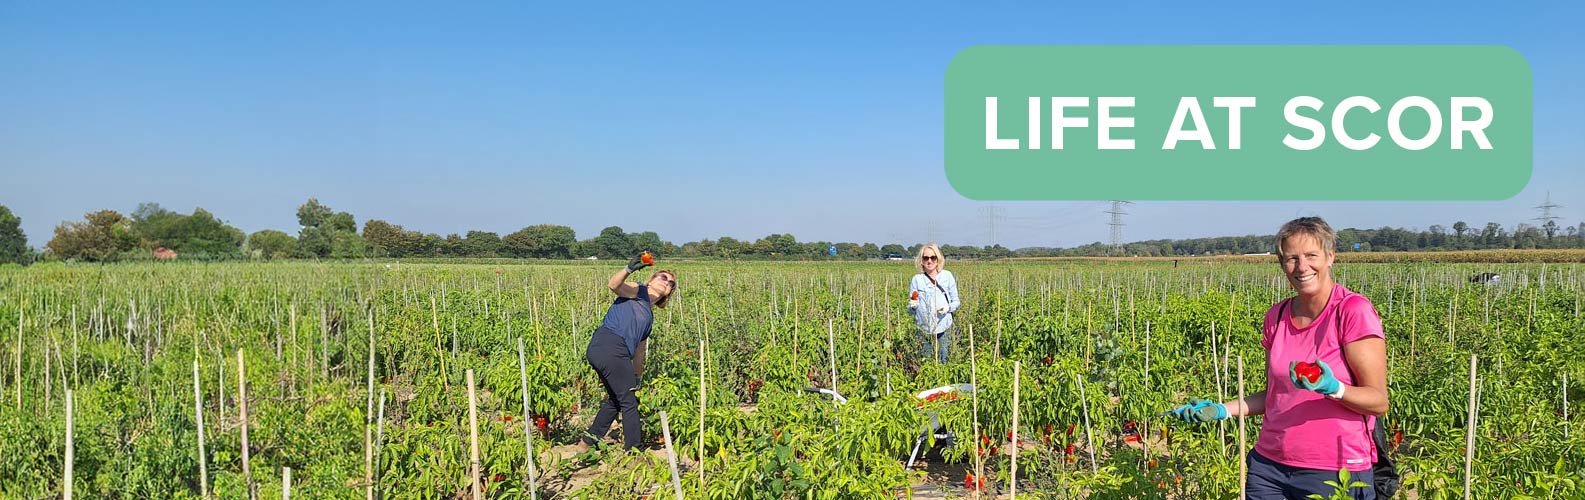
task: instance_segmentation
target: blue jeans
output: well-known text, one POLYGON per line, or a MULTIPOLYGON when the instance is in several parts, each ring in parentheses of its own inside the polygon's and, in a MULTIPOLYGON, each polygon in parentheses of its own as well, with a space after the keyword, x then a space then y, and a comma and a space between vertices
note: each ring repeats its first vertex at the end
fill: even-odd
MULTIPOLYGON (((1326 481, 1338 482, 1338 471, 1319 470, 1294 467, 1278 463, 1251 450, 1248 456, 1247 500, 1306 500, 1310 494, 1319 494, 1326 498, 1334 492, 1334 487, 1325 484, 1326 481)), ((1369 485, 1363 488, 1354 488, 1349 490, 1349 495, 1356 500, 1375 500, 1376 496, 1373 484, 1373 475, 1371 470, 1351 472, 1350 481, 1358 481, 1369 485)))
POLYGON ((955 337, 956 324, 955 324, 941 333, 933 336, 922 330, 917 331, 917 336, 922 345, 921 352, 921 356, 926 359, 930 359, 933 354, 940 363, 946 363, 948 359, 950 347, 955 337))

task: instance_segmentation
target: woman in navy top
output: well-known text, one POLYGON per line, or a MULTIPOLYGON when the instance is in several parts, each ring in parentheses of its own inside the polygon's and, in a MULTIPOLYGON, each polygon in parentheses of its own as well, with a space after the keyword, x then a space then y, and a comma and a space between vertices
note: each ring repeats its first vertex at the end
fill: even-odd
POLYGON ((608 281, 608 287, 617 297, 608 310, 601 325, 594 333, 586 352, 586 359, 596 371, 607 394, 591 426, 581 441, 585 445, 593 445, 610 427, 619 413, 622 417, 623 443, 630 450, 642 444, 642 417, 639 411, 636 393, 641 376, 647 339, 650 335, 653 322, 652 306, 664 308, 676 288, 675 274, 668 270, 657 271, 644 284, 629 282, 625 279, 633 272, 648 266, 641 256, 633 258, 625 268, 616 272, 608 281))

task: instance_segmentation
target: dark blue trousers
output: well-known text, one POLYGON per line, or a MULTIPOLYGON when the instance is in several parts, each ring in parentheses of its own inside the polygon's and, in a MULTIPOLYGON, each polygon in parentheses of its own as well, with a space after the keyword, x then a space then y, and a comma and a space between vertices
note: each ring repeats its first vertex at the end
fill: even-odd
MULTIPOLYGON (((1338 471, 1319 470, 1294 467, 1275 462, 1251 450, 1248 457, 1247 500, 1307 500, 1310 494, 1319 494, 1327 498, 1335 491, 1332 486, 1325 484, 1326 481, 1338 482, 1338 471)), ((1370 470, 1351 472, 1350 482, 1358 481, 1367 485, 1366 487, 1349 489, 1349 495, 1356 500, 1375 500, 1376 496, 1373 486, 1373 475, 1370 470)))

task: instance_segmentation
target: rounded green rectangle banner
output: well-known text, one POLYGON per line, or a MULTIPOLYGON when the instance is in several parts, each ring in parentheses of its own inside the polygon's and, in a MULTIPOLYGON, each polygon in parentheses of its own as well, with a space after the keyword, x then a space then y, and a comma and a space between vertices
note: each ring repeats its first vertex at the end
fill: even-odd
POLYGON ((964 197, 983 200, 1126 199, 1135 200, 1492 200, 1512 197, 1528 183, 1532 166, 1532 75, 1524 56, 1505 46, 977 46, 959 51, 947 68, 945 82, 945 168, 950 184, 964 197))

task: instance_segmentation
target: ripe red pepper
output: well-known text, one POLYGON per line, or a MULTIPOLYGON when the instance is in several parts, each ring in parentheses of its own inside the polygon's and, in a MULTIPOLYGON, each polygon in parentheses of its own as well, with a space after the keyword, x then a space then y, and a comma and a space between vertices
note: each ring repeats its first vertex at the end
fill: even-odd
POLYGON ((980 490, 984 488, 985 484, 985 477, 976 478, 972 473, 966 473, 965 478, 965 488, 971 490, 980 490))
POLYGON ((1295 367, 1294 370, 1297 375, 1307 380, 1312 384, 1317 383, 1323 373, 1319 365, 1313 363, 1300 361, 1295 367))
POLYGON ((1076 422, 1074 423, 1070 423, 1070 427, 1067 429, 1066 433, 1068 436, 1072 436, 1075 432, 1076 428, 1076 422))
POLYGON ((652 255, 648 252, 644 252, 640 257, 641 261, 649 265, 654 265, 654 259, 652 255))
POLYGON ((918 291, 913 291, 911 295, 911 300, 918 300, 918 295, 919 295, 918 291))
POLYGON ((1068 455, 1073 455, 1076 450, 1076 444, 1070 444, 1066 447, 1065 454, 1068 455))

